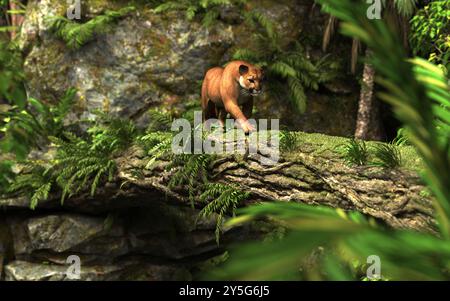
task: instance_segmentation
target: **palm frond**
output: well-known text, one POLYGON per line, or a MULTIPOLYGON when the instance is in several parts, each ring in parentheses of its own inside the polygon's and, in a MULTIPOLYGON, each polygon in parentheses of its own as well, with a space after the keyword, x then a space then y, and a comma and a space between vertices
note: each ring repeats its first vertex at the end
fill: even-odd
POLYGON ((231 226, 259 218, 269 218, 289 230, 283 239, 266 244, 250 244, 238 248, 230 253, 231 260, 216 272, 215 276, 222 279, 244 280, 293 279, 366 279, 365 273, 354 266, 363 266, 370 255, 378 256, 382 264, 382 278, 398 280, 444 280, 450 278, 449 210, 450 194, 450 167, 448 148, 450 137, 438 138, 433 107, 436 103, 425 84, 435 77, 417 79, 413 70, 414 65, 407 61, 399 42, 382 21, 370 20, 366 18, 367 6, 350 0, 333 1, 329 0, 318 0, 326 5, 329 12, 345 22, 343 28, 345 33, 366 43, 374 53, 371 62, 379 75, 378 81, 387 91, 381 94, 382 99, 392 104, 397 116, 404 124, 411 142, 417 149, 426 165, 425 179, 435 199, 436 214, 441 235, 437 237, 432 235, 410 231, 386 229, 361 214, 337 209, 289 203, 271 203, 243 208, 238 216, 226 225, 231 226), (324 249, 326 254, 317 259, 312 270, 308 268, 305 260, 318 248, 324 249))

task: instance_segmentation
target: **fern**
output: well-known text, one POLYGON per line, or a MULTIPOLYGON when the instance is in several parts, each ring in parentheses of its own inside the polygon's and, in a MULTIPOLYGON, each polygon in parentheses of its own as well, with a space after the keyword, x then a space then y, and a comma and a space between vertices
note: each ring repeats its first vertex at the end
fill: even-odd
POLYGON ((157 109, 153 109, 155 110, 150 110, 148 111, 148 115, 150 120, 149 124, 147 128, 147 131, 151 132, 158 131, 170 131, 173 120, 172 116, 168 113, 164 113, 157 109))
MULTIPOLYGON (((175 155, 170 151, 173 138, 173 133, 161 130, 169 130, 173 118, 168 114, 155 110, 149 112, 151 121, 144 135, 138 137, 137 141, 144 149, 150 157, 145 167, 151 170, 156 162, 163 157, 167 156, 171 160, 171 164, 167 165, 167 170, 176 170, 169 181, 168 186, 171 190, 183 186, 187 186, 188 196, 193 208, 197 198, 202 202, 207 202, 211 200, 199 213, 199 217, 207 217, 215 213, 218 215, 215 233, 218 245, 222 230, 222 224, 224 216, 229 213, 233 213, 238 204, 243 200, 248 197, 248 193, 242 193, 233 186, 220 184, 214 184, 209 182, 208 173, 210 167, 215 157, 209 154, 192 154, 188 153, 175 155)), ((192 142, 194 133, 192 132, 188 141, 192 142)))
POLYGON ((301 83, 300 80, 294 77, 290 77, 292 78, 288 78, 288 85, 290 92, 291 97, 290 99, 296 109, 297 107, 300 112, 305 112, 306 110, 306 102, 307 98, 305 94, 304 88, 301 83))
POLYGON ((201 190, 202 185, 208 183, 208 169, 213 159, 213 156, 208 154, 181 154, 174 157, 171 167, 181 166, 178 170, 169 181, 169 188, 174 188, 178 186, 187 185, 189 197, 192 206, 194 206, 195 197, 197 194, 197 192, 201 190))
POLYGON ((258 61, 258 56, 255 52, 248 49, 244 49, 240 48, 234 51, 233 58, 237 60, 242 60, 247 61, 254 62, 258 61))
MULTIPOLYGON (((48 162, 25 161, 25 165, 30 171, 20 174, 16 177, 10 186, 9 193, 20 192, 30 195, 30 207, 34 210, 40 201, 47 199, 51 190, 57 188, 61 189, 61 203, 80 192, 88 189, 92 197, 103 180, 113 181, 116 170, 115 158, 119 156, 121 152, 130 146, 139 134, 133 123, 128 120, 119 119, 100 112, 96 112, 98 118, 94 121, 91 127, 87 130, 86 137, 80 137, 71 132, 65 132, 59 137, 50 136, 48 138, 56 149, 56 156, 48 162)), ((60 111, 66 111, 66 105, 61 105, 60 111)))
POLYGON ((147 132, 146 134, 138 138, 138 141, 150 157, 150 158, 145 167, 147 169, 151 169, 156 161, 162 157, 170 153, 173 136, 171 132, 147 132))
POLYGON ((253 11, 245 14, 245 21, 252 27, 256 29, 256 33, 253 36, 254 45, 250 48, 236 49, 233 55, 233 59, 249 61, 267 70, 268 84, 269 86, 267 90, 271 95, 276 96, 284 92, 288 88, 289 93, 288 98, 295 109, 302 113, 306 110, 306 98, 305 90, 310 89, 317 90, 320 84, 328 81, 332 79, 336 76, 336 65, 331 63, 326 56, 314 63, 306 57, 303 49, 299 43, 295 43, 281 48, 281 37, 277 31, 275 25, 267 16, 260 12, 253 11))
POLYGON ((91 127, 86 132, 91 135, 92 142, 91 149, 107 150, 105 151, 114 150, 121 150, 125 149, 132 144, 135 138, 138 134, 135 124, 130 120, 114 117, 106 113, 98 111, 92 112, 97 115, 97 119, 91 127))
POLYGON ((39 201, 46 200, 48 197, 52 184, 51 182, 47 182, 38 188, 33 194, 31 198, 30 209, 34 210, 37 206, 39 201))
POLYGON ((178 1, 170 1, 161 4, 157 6, 154 10, 155 13, 161 13, 174 10, 178 10, 186 8, 186 7, 182 2, 178 1))
POLYGON ((111 24, 121 18, 127 15, 131 12, 135 10, 135 8, 130 6, 121 9, 117 11, 106 11, 104 15, 101 15, 94 18, 85 23, 81 24, 60 16, 49 17, 46 21, 48 23, 50 31, 51 32, 64 41, 69 48, 75 50, 80 48, 84 45, 93 40, 96 35, 104 33, 109 29, 111 24))
POLYGON ((33 211, 38 204, 39 201, 46 200, 52 187, 54 183, 54 178, 50 172, 49 173, 49 168, 44 166, 43 162, 35 161, 27 161, 24 165, 24 170, 22 173, 15 177, 13 182, 9 186, 7 190, 8 193, 22 193, 30 197, 30 207, 33 211))
POLYGON ((0 116, 3 122, 0 126, 0 131, 5 133, 4 137, 0 140, 0 148, 5 152, 14 152, 19 160, 23 160, 33 147, 40 147, 48 142, 48 136, 57 136, 61 135, 65 128, 63 123, 73 104, 76 92, 76 89, 68 89, 57 105, 48 105, 40 101, 30 97, 27 102, 27 106, 24 110, 18 106, 14 106, 4 112, 0 112, 0 116))
POLYGON ((87 140, 70 133, 65 134, 66 140, 55 138, 51 139, 58 148, 54 168, 59 170, 56 181, 62 189, 62 193, 61 202, 84 189, 88 181, 91 180, 90 189, 91 197, 95 194, 97 188, 102 178, 112 182, 116 168, 115 158, 120 155, 122 151, 128 148, 138 136, 138 132, 134 125, 131 121, 117 118, 101 112, 95 112, 98 117, 93 126, 89 128, 87 132, 89 136, 87 140))
POLYGON ((199 217, 209 217, 215 214, 217 214, 216 228, 215 233, 217 245, 219 244, 220 236, 222 229, 223 220, 226 214, 232 214, 234 217, 237 206, 249 197, 249 192, 243 192, 232 185, 228 185, 219 183, 209 183, 205 185, 205 189, 199 198, 201 202, 204 202, 208 204, 199 212, 199 217))
POLYGON ((276 218, 291 230, 285 238, 274 243, 264 245, 258 244, 245 246, 234 253, 234 262, 229 262, 228 267, 221 267, 222 279, 286 279, 286 277, 302 277, 298 272, 300 260, 311 253, 317 246, 324 246, 330 251, 318 264, 312 274, 321 278, 340 280, 356 279, 352 272, 352 263, 365 261, 369 255, 375 254, 382 259, 383 276, 396 280, 444 280, 449 279, 450 246, 449 242, 450 234, 450 173, 449 154, 450 136, 445 135, 441 138, 435 124, 448 119, 441 120, 436 109, 435 97, 431 97, 429 91, 440 86, 443 90, 441 97, 448 94, 448 84, 441 85, 440 72, 433 72, 436 68, 420 59, 420 64, 426 68, 419 73, 413 71, 414 65, 405 59, 405 54, 394 35, 382 21, 367 20, 366 16, 367 5, 349 0, 332 1, 328 0, 318 0, 327 5, 330 13, 346 22, 342 26, 345 33, 367 44, 374 54, 371 61, 379 76, 378 81, 386 90, 379 97, 392 105, 397 116, 403 123, 409 139, 421 156, 426 166, 424 178, 432 195, 439 228, 439 235, 431 235, 414 231, 386 229, 359 213, 301 204, 271 203, 242 209, 245 215, 237 217, 230 225, 260 217, 276 218))
POLYGON ((194 19, 197 16, 202 16, 202 26, 209 27, 214 24, 219 17, 220 13, 219 8, 224 6, 237 5, 243 4, 247 0, 178 0, 176 1, 172 1, 164 2, 155 7, 154 10, 155 13, 162 13, 170 11, 184 11, 186 19, 190 21, 194 19))
POLYGON ((247 13, 246 12, 245 18, 248 24, 249 24, 254 27, 258 27, 261 26, 268 39, 270 39, 270 41, 278 40, 279 36, 275 29, 275 25, 273 23, 267 16, 260 12, 256 11, 252 11, 247 13))
POLYGON ((107 175, 108 181, 111 181, 116 167, 113 155, 115 148, 114 144, 108 146, 98 144, 94 145, 72 134, 67 133, 66 137, 68 141, 56 138, 52 139, 53 143, 57 146, 58 150, 55 160, 54 170, 57 171, 56 181, 62 190, 61 203, 64 203, 65 199, 72 196, 85 188, 87 181, 93 178, 90 189, 92 197, 98 185, 101 176, 107 175))

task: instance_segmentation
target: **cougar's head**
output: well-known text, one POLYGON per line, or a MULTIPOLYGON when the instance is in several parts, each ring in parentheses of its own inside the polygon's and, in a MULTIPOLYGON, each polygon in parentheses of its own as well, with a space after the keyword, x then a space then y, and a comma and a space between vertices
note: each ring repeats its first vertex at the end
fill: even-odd
POLYGON ((262 86, 262 82, 264 78, 264 74, 262 69, 255 67, 242 64, 239 67, 239 82, 240 86, 248 92, 248 95, 256 96, 260 95, 263 91, 262 86))

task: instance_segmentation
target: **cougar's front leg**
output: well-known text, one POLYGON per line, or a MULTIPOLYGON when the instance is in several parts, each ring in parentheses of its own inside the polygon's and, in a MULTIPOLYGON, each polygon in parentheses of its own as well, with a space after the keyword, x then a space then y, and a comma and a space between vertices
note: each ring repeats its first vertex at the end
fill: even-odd
POLYGON ((223 129, 224 127, 225 129, 225 122, 227 114, 227 110, 226 112, 225 108, 222 108, 218 109, 218 118, 219 122, 223 129))

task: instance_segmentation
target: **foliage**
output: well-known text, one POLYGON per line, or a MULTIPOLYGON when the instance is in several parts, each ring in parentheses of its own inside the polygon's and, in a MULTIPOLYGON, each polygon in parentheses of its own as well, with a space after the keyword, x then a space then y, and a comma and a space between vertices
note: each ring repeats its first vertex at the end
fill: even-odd
POLYGON ((335 3, 325 2, 333 8, 333 12, 337 17, 345 19, 346 23, 342 28, 345 33, 355 36, 365 43, 373 50, 374 54, 372 61, 380 76, 376 81, 387 90, 379 95, 381 99, 391 104, 398 119, 402 121, 409 134, 411 143, 416 146, 418 152, 422 157, 427 168, 424 177, 436 199, 435 205, 437 209, 440 228, 443 235, 447 237, 450 230, 448 222, 450 215, 450 189, 448 185, 450 181, 449 154, 448 150, 450 141, 450 135, 439 136, 437 126, 441 122, 449 124, 449 118, 440 119, 439 115, 448 116, 448 111, 444 107, 435 105, 437 101, 448 102, 449 89, 447 81, 442 82, 442 70, 423 60, 417 58, 412 62, 406 62, 404 50, 399 46, 396 38, 391 34, 382 21, 370 21, 362 17, 365 7, 355 6, 346 1, 335 3))
POLYGON ((226 214, 230 214, 234 216, 237 206, 241 204, 246 199, 249 197, 249 192, 243 192, 233 185, 218 183, 207 183, 203 192, 199 198, 201 202, 208 203, 200 212, 199 217, 204 217, 206 218, 214 214, 217 214, 216 230, 215 229, 216 241, 219 245, 220 234, 222 231, 223 220, 226 214))
POLYGON ((14 164, 14 160, 7 160, 3 158, 1 158, 0 165, 0 194, 4 193, 7 187, 9 187, 9 186, 12 181, 14 177, 14 173, 12 172, 12 168, 14 164))
POLYGON ((51 174, 46 166, 42 162, 30 160, 26 162, 24 169, 21 174, 14 178, 11 184, 8 185, 8 192, 12 193, 17 192, 30 196, 30 208, 34 210, 40 201, 47 199, 50 191, 52 187, 54 181, 51 174))
POLYGON ((106 32, 111 28, 111 24, 133 12, 135 8, 131 6, 129 7, 125 7, 117 11, 107 11, 102 15, 97 16, 85 23, 80 23, 73 21, 61 16, 56 16, 50 17, 46 20, 48 23, 50 31, 59 38, 63 40, 69 48, 75 50, 80 48, 95 38, 95 35, 101 34, 106 32))
POLYGON ((170 131, 172 122, 173 122, 173 117, 169 114, 161 112, 160 110, 154 109, 155 110, 150 110, 148 113, 150 121, 148 126, 147 129, 149 132, 160 131, 170 131))
POLYGON ((302 113, 306 111, 306 100, 305 89, 310 89, 317 90, 320 84, 330 80, 336 76, 336 66, 328 60, 328 55, 313 63, 304 53, 302 46, 298 43, 282 47, 281 38, 272 21, 260 12, 253 11, 246 14, 245 18, 247 23, 257 30, 253 35, 253 39, 255 42, 255 47, 236 50, 233 56, 234 59, 248 61, 266 69, 266 75, 269 80, 264 84, 268 86, 267 91, 275 97, 282 92, 288 87, 289 95, 289 99, 297 110, 302 113))
POLYGON ((412 16, 416 9, 417 4, 418 0, 394 0, 393 3, 391 3, 400 15, 407 16, 412 16))
POLYGON ((180 10, 185 11, 185 15, 187 20, 191 21, 198 15, 202 15, 202 22, 203 26, 208 27, 212 25, 219 17, 220 13, 220 8, 224 6, 240 5, 246 2, 246 0, 178 0, 174 1, 162 1, 162 3, 155 7, 154 11, 157 13, 162 13, 167 11, 180 10))
POLYGON ((399 128, 397 132, 397 134, 392 143, 397 146, 399 146, 410 145, 410 144, 407 132, 404 128, 399 128))
POLYGON ((24 163, 29 168, 18 175, 8 191, 12 193, 17 192, 29 194, 31 198, 31 203, 30 207, 34 209, 40 201, 47 199, 49 191, 56 186, 62 190, 61 202, 70 197, 89 187, 91 196, 93 196, 101 180, 106 179, 112 182, 116 167, 115 158, 133 142, 138 133, 131 121, 114 118, 106 114, 97 112, 98 117, 87 132, 87 138, 79 137, 70 132, 64 132, 61 137, 50 137, 56 152, 55 158, 47 162, 29 160, 24 163))
POLYGON ((14 15, 24 15, 25 13, 25 5, 23 4, 18 0, 0 0, 0 19, 2 19, 6 21, 6 25, 2 26, 0 26, 0 33, 3 32, 11 32, 16 31, 18 30, 17 26, 14 26, 11 21, 11 17, 14 15), (10 3, 14 3, 15 4, 17 8, 15 9, 9 9, 10 3))
POLYGON ((172 133, 159 131, 154 132, 150 131, 145 133, 144 135, 138 138, 138 142, 144 149, 150 157, 150 158, 146 165, 145 169, 152 169, 156 161, 162 157, 166 155, 170 154, 171 146, 172 141, 173 137, 172 133))
POLYGON ((120 151, 125 149, 131 145, 138 134, 138 130, 136 129, 135 125, 131 120, 115 117, 100 111, 96 111, 95 113, 97 117, 92 126, 86 132, 90 134, 92 142, 92 148, 96 148, 101 150, 106 149, 106 152, 111 152, 120 151))
POLYGON ((26 100, 26 93, 23 85, 24 77, 22 69, 22 59, 16 46, 12 43, 8 43, 0 42, 0 100, 3 100, 12 105, 16 105, 22 108, 25 106, 26 100))
POLYGON ((4 132, 4 136, 0 141, 0 149, 4 152, 14 152, 16 156, 19 160, 23 160, 29 152, 31 148, 40 146, 48 142, 48 136, 60 136, 64 129, 64 119, 70 111, 76 93, 76 89, 68 89, 57 105, 48 105, 34 98, 29 98, 27 102, 28 106, 23 108, 17 105, 10 107, 6 112, 0 112, 0 116, 3 120, 0 124, 0 131, 4 132))
MULTIPOLYGON (((152 169, 158 160, 164 157, 172 162, 166 167, 169 171, 174 168, 175 172, 169 181, 168 186, 171 190, 183 186, 187 187, 189 199, 193 208, 197 197, 202 203, 207 203, 201 211, 198 217, 207 217, 217 214, 216 229, 216 240, 218 244, 222 230, 222 224, 226 214, 233 213, 235 209, 242 201, 248 197, 248 193, 243 193, 239 189, 232 185, 226 185, 219 183, 210 183, 208 176, 208 172, 210 169, 210 165, 214 162, 215 156, 210 154, 200 154, 190 153, 174 154, 170 151, 173 139, 173 133, 168 132, 172 122, 172 118, 169 114, 161 112, 157 110, 153 110, 149 112, 151 120, 145 134, 137 138, 139 143, 146 151, 150 158, 146 165, 146 169, 152 169)), ((192 146, 195 128, 186 140, 185 150, 190 142, 192 146)))
POLYGON ((323 279, 342 280, 362 279, 366 274, 357 267, 364 266, 369 255, 376 255, 380 257, 382 268, 382 278, 408 280, 449 279, 450 245, 447 240, 433 236, 416 232, 385 229, 375 224, 374 220, 368 220, 361 214, 354 212, 345 213, 344 211, 325 207, 315 207, 303 204, 285 203, 265 203, 260 205, 239 209, 241 215, 231 221, 227 226, 233 226, 257 218, 268 217, 281 223, 289 229, 284 238, 271 243, 261 244, 248 244, 230 252, 230 261, 226 266, 214 271, 213 276, 217 278, 239 280, 294 280, 302 279, 319 280, 323 279), (318 246, 322 246, 326 252, 318 260, 317 264, 308 269, 305 260, 318 246), (298 272, 301 267, 302 273, 298 272))
POLYGON ((213 159, 213 156, 208 154, 180 154, 173 158, 172 166, 181 166, 171 179, 170 179, 168 187, 173 188, 186 184, 188 188, 189 198, 191 201, 193 207, 194 204, 195 197, 197 194, 197 192, 201 191, 203 185, 208 183, 208 174, 207 170, 213 159))
MULTIPOLYGON (((404 46, 407 47, 407 36, 408 32, 407 27, 409 20, 413 15, 416 10, 418 4, 417 0, 388 0, 381 1, 382 7, 382 16, 392 27, 400 32, 396 32, 403 37, 404 46)), ((323 37, 322 48, 324 52, 327 49, 331 39, 339 22, 336 16, 330 15, 327 21, 323 37)), ((353 38, 351 52, 351 72, 356 74, 356 70, 361 44, 359 40, 353 38)), ((326 4, 322 5, 323 11, 328 13, 326 4)))
POLYGON ((107 175, 108 181, 112 181, 116 166, 112 156, 115 150, 115 146, 102 143, 110 139, 101 139, 92 138, 92 143, 74 135, 67 134, 67 142, 61 139, 52 139, 58 148, 54 169, 59 170, 55 173, 56 177, 56 181, 62 189, 61 204, 68 197, 72 196, 84 188, 88 180, 92 180, 90 189, 92 197, 95 193, 96 189, 102 176, 107 175))
POLYGON ((429 58, 427 59, 436 64, 440 64, 450 71, 450 0, 440 0, 438 1, 432 1, 417 13, 411 20, 411 29, 410 40, 413 47, 414 54, 429 58))
POLYGON ((280 131, 280 149, 283 151, 294 151, 298 145, 300 141, 299 137, 296 132, 289 131, 287 130, 282 130, 284 131, 280 131))
POLYGON ((396 144, 389 143, 391 144, 379 143, 374 147, 374 152, 376 160, 370 164, 381 167, 388 168, 394 168, 399 167, 402 163, 401 154, 396 144))
MULTIPOLYGON (((360 40, 373 50, 372 63, 379 75, 377 82, 387 90, 379 96, 392 105, 398 118, 402 121, 412 144, 416 147, 426 166, 424 177, 433 196, 440 233, 440 237, 411 231, 385 229, 355 212, 345 213, 341 210, 288 203, 265 204, 246 208, 242 210, 243 215, 237 217, 228 225, 233 225, 259 217, 270 217, 280 221, 290 230, 284 239, 267 245, 251 244, 239 248, 230 255, 231 261, 219 271, 218 277, 229 279, 298 279, 302 258, 306 257, 319 246, 325 247, 326 255, 322 256, 313 270, 306 274, 307 279, 332 279, 339 280, 361 278, 353 273, 355 264, 365 262, 369 255, 378 255, 382 263, 383 277, 395 280, 442 280, 450 278, 450 245, 449 241, 450 223, 450 184, 449 136, 439 137, 436 130, 437 118, 434 104, 436 99, 426 92, 440 85, 441 81, 435 80, 441 75, 435 73, 437 68, 422 60, 418 61, 424 69, 419 73, 413 71, 414 65, 405 59, 405 54, 398 41, 382 20, 370 20, 366 18, 367 5, 358 4, 350 0, 333 1, 329 0, 319 0, 320 3, 325 3, 332 14, 345 22, 342 26, 344 33, 360 40)), ((449 91, 447 85, 445 91, 449 91)))
POLYGON ((368 157, 368 152, 366 144, 364 140, 360 140, 352 139, 345 144, 343 146, 342 152, 344 160, 347 164, 352 165, 364 165, 367 163, 368 157))
POLYGON ((434 116, 433 125, 435 126, 435 130, 441 144, 445 145, 450 137, 450 90, 448 84, 449 82, 443 70, 424 60, 419 58, 417 58, 410 61, 413 65, 413 69, 417 79, 425 88, 425 92, 428 98, 432 103, 432 111, 434 116))

